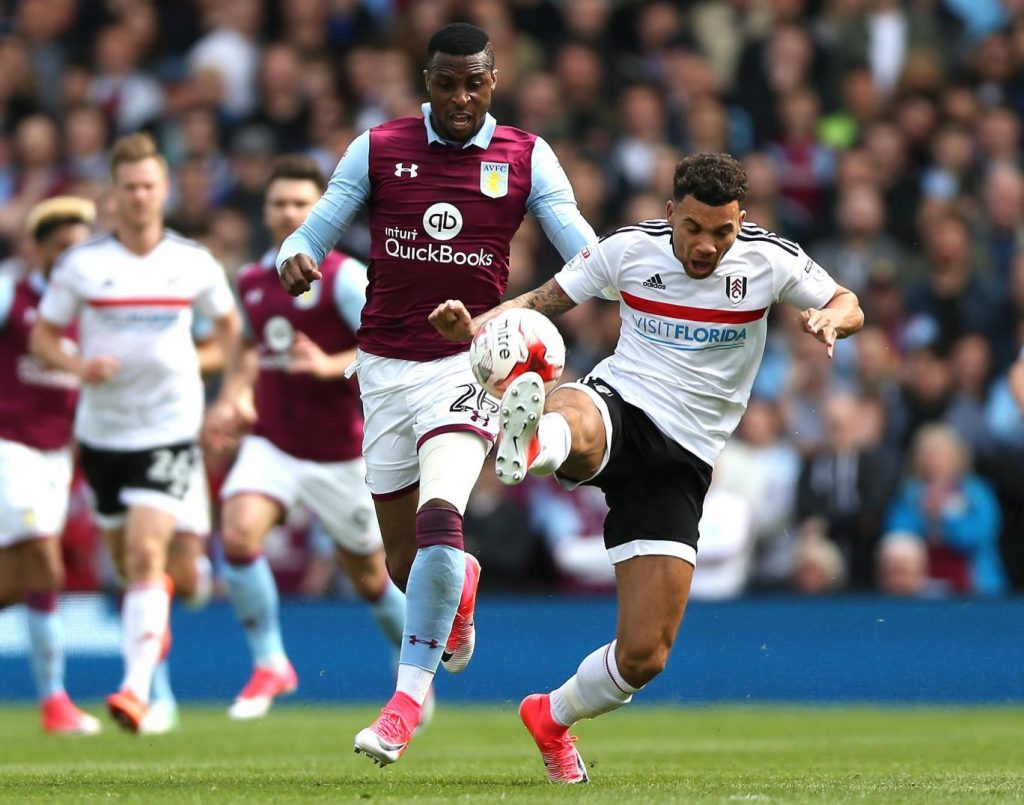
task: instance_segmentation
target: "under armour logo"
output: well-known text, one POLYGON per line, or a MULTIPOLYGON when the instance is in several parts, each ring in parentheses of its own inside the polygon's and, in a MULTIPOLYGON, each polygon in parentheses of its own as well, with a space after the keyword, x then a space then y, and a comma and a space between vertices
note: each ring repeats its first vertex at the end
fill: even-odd
POLYGON ((413 163, 408 166, 404 163, 400 162, 395 164, 395 170, 394 174, 397 178, 407 174, 413 178, 418 177, 418 164, 413 163))
POLYGON ((425 640, 419 638, 415 635, 411 635, 409 638, 410 645, 414 645, 418 643, 426 645, 431 649, 435 649, 439 647, 439 641, 436 639, 425 640))
POLYGON ((481 423, 484 428, 489 424, 489 415, 478 410, 473 410, 470 416, 471 421, 481 423))

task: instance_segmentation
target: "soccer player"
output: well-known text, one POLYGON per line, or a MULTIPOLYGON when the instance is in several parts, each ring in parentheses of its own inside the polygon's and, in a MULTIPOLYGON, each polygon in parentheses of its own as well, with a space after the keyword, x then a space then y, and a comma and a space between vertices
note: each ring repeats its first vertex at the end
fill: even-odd
POLYGON ((43 730, 49 733, 96 734, 101 722, 75 707, 64 688, 64 657, 57 601, 65 577, 59 539, 64 526, 72 475, 72 459, 69 445, 78 384, 74 375, 39 365, 28 353, 29 335, 52 268, 66 248, 89 237, 96 212, 93 203, 77 197, 58 197, 40 203, 28 214, 27 230, 34 247, 36 268, 16 281, 11 277, 0 277, 0 419, 0 608, 23 601, 26 605, 31 664, 41 704, 43 730))
POLYGON ((673 196, 667 205, 667 220, 651 220, 620 229, 573 257, 552 280, 475 318, 460 301, 445 302, 430 317, 442 334, 457 341, 469 340, 484 321, 503 310, 520 307, 555 316, 611 286, 620 294, 621 329, 616 349, 581 382, 562 385, 546 396, 538 374, 529 371, 513 381, 503 397, 496 471, 504 483, 520 483, 527 472, 555 476, 566 488, 593 483, 604 491, 609 508, 604 528, 605 543, 616 574, 620 612, 615 639, 588 655, 571 678, 549 694, 527 696, 519 712, 539 748, 551 782, 587 783, 587 770, 567 729, 578 721, 617 709, 663 670, 683 616, 697 554, 698 527, 714 461, 743 414, 764 349, 768 310, 774 302, 786 302, 799 308, 803 329, 822 343, 831 357, 835 341, 859 330, 864 318, 856 296, 836 282, 796 244, 745 222, 746 175, 728 154, 698 154, 682 160, 675 169, 673 196))
POLYGON ((226 355, 232 353, 240 336, 240 321, 222 267, 205 248, 163 228, 163 209, 168 193, 168 169, 151 136, 136 134, 118 139, 111 152, 111 174, 115 205, 114 230, 76 245, 63 254, 39 307, 39 317, 31 336, 31 351, 41 362, 76 373, 83 383, 75 424, 82 466, 97 499, 98 520, 116 557, 120 553, 127 586, 122 609, 125 674, 120 690, 106 699, 111 715, 125 730, 138 731, 147 709, 153 675, 168 640, 169 592, 165 577, 168 547, 193 475, 202 410, 202 388, 191 330, 194 304, 210 321, 226 355), (82 356, 68 355, 61 347, 61 333, 77 317, 82 356))
POLYGON ((275 246, 261 260, 240 271, 237 291, 244 313, 245 355, 230 362, 219 400, 208 416, 208 432, 229 434, 256 415, 252 434, 245 436, 237 459, 222 489, 222 533, 227 561, 226 577, 232 604, 245 629, 254 660, 254 672, 228 712, 233 719, 252 719, 265 715, 275 696, 295 690, 298 678, 285 653, 278 618, 278 592, 262 546, 270 530, 297 501, 307 505, 336 543, 336 558, 361 597, 368 602, 383 632, 397 649, 401 642, 406 597, 388 578, 380 533, 364 478, 366 473, 361 451, 362 419, 357 386, 343 375, 355 357, 355 333, 365 298, 366 270, 363 264, 334 250, 321 264, 322 282, 295 299, 281 289, 274 262, 283 240, 297 228, 326 189, 326 180, 313 160, 298 155, 277 159, 266 188, 264 219, 275 246))
POLYGON ((323 274, 317 269, 361 205, 368 206, 371 235, 369 282, 358 335, 357 373, 365 415, 364 455, 392 577, 405 588, 408 602, 396 692, 374 723, 357 734, 354 747, 381 764, 393 763, 405 750, 440 661, 451 673, 465 669, 475 645, 474 609, 480 564, 463 552, 462 519, 468 497, 496 434, 497 403, 475 383, 463 344, 450 344, 430 327, 426 317, 440 301, 459 294, 475 314, 497 305, 507 285, 510 242, 526 212, 532 212, 565 260, 597 238, 578 210, 569 182, 548 144, 533 134, 498 124, 488 112, 498 75, 488 35, 475 26, 457 22, 441 29, 429 40, 424 80, 429 100, 420 116, 400 118, 373 128, 354 139, 337 167, 326 192, 297 231, 285 241, 276 259, 283 284, 294 296, 306 292, 323 274))

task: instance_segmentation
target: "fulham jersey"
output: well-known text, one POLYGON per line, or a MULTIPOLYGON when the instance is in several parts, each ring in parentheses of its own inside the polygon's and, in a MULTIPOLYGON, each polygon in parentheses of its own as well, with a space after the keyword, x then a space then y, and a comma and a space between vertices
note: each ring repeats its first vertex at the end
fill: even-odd
POLYGON ((203 391, 192 333, 193 306, 212 321, 229 314, 235 303, 221 264, 204 247, 167 230, 153 251, 141 257, 125 248, 110 232, 73 246, 60 258, 39 308, 40 317, 63 328, 77 318, 80 347, 84 360, 106 355, 117 359, 120 368, 108 382, 82 385, 75 425, 75 438, 93 447, 111 450, 142 450, 197 438, 203 409, 203 391))
POLYGON ((709 464, 713 464, 744 412, 764 352, 769 307, 780 301, 802 308, 826 306, 839 288, 834 280, 796 244, 751 224, 744 224, 733 246, 725 253, 713 274, 705 279, 691 279, 673 253, 671 228, 667 220, 651 220, 617 230, 579 253, 554 278, 575 303, 600 295, 607 285, 616 289, 620 297, 621 328, 615 352, 592 370, 592 375, 606 380, 628 402, 644 411, 662 432, 709 464))

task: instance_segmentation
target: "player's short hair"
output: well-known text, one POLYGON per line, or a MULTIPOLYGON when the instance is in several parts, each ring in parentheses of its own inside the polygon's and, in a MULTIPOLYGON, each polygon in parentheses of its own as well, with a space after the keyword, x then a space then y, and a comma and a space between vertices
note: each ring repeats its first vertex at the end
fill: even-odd
POLYGON ((274 160, 269 178, 267 182, 267 188, 275 181, 280 179, 291 180, 303 180, 313 182, 323 194, 327 187, 327 179, 317 162, 312 158, 298 154, 289 154, 280 156, 274 160))
POLYGON ((468 23, 456 22, 445 26, 434 33, 428 43, 426 67, 430 69, 433 63, 435 55, 439 53, 458 56, 467 56, 485 52, 489 69, 493 70, 495 65, 494 51, 487 33, 477 26, 468 23))
POLYGON ((161 154, 154 138, 148 133, 140 132, 118 138, 111 151, 110 162, 111 177, 115 176, 118 165, 135 163, 152 158, 157 160, 167 172, 167 162, 161 154))
POLYGON ((733 201, 743 203, 747 190, 747 177, 740 163, 731 156, 723 153, 700 153, 685 158, 676 165, 673 184, 673 200, 679 202, 687 195, 691 195, 700 202, 712 206, 722 206, 733 201))
POLYGON ((42 243, 54 232, 64 226, 75 224, 92 226, 96 218, 96 208, 93 202, 84 198, 73 196, 61 196, 48 199, 37 204, 31 209, 26 220, 26 230, 35 243, 42 243))

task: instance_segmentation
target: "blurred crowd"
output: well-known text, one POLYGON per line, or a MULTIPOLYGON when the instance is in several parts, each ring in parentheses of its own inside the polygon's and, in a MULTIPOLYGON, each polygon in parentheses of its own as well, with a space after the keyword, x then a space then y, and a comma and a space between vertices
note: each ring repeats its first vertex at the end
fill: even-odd
MULTIPOLYGON (((791 311, 779 309, 748 413, 718 465, 705 513, 694 594, 715 599, 752 591, 832 592, 878 590, 897 595, 1001 594, 1024 586, 1024 424, 1008 378, 1024 339, 1024 179, 1020 138, 1024 105, 1024 0, 116 0, 0 0, 0 270, 20 270, 24 214, 41 198, 67 192, 103 201, 107 148, 115 136, 145 128, 157 136, 173 170, 169 225, 207 245, 232 273, 270 245, 261 226, 262 191, 273 157, 290 151, 312 154, 329 174, 355 134, 395 116, 419 114, 426 39, 454 18, 483 26, 495 45, 499 75, 493 114, 548 139, 569 175, 582 210, 599 234, 635 220, 662 217, 675 161, 690 152, 727 150, 743 161, 749 175, 748 220, 798 242, 862 300, 867 326, 829 360, 817 342, 801 334, 791 311)), ((603 501, 594 489, 570 495, 537 478, 515 489, 501 487, 486 467, 466 517, 466 542, 487 567, 488 589, 607 589, 612 575, 600 541, 603 501)), ((328 545, 300 515, 268 550, 280 572, 294 575, 293 590, 315 593, 332 587, 328 545)), ((569 375, 584 372, 614 347, 619 325, 617 306, 596 302, 574 309, 559 322, 569 344, 569 375)), ((530 219, 514 240, 510 294, 532 288, 555 273, 561 261, 530 219)), ((367 254, 367 229, 357 221, 340 246, 356 256, 367 254)))

